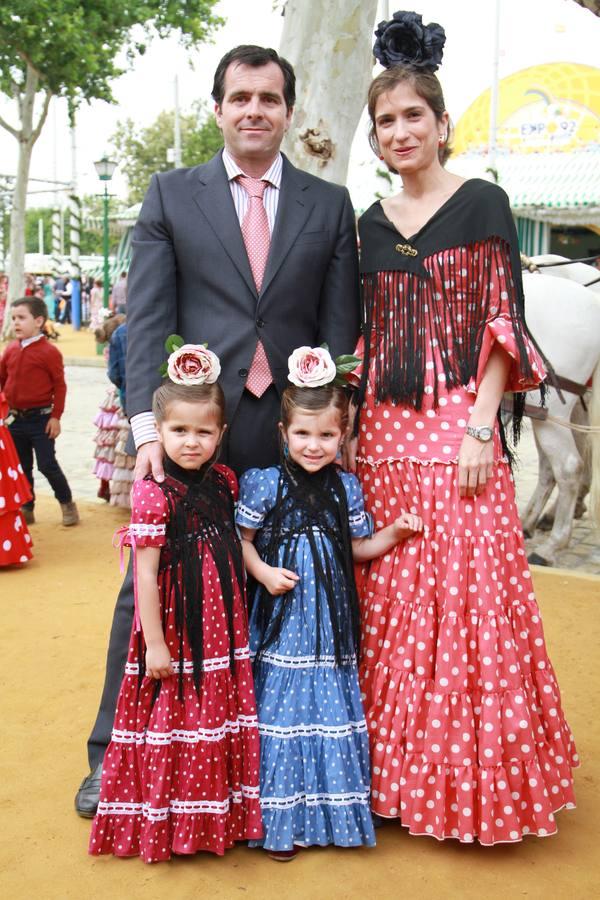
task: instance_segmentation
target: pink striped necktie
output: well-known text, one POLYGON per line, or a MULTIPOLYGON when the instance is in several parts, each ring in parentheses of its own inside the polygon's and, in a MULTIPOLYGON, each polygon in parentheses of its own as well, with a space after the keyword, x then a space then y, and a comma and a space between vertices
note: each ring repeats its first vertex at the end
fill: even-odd
MULTIPOLYGON (((269 182, 245 176, 238 176, 238 181, 246 191, 249 199, 248 208, 241 225, 241 229, 252 273, 258 293, 260 293, 270 247, 270 230, 266 211, 264 206, 263 197, 269 182)), ((259 339, 245 385, 248 391, 257 397, 261 397, 273 381, 272 374, 263 344, 259 339)))

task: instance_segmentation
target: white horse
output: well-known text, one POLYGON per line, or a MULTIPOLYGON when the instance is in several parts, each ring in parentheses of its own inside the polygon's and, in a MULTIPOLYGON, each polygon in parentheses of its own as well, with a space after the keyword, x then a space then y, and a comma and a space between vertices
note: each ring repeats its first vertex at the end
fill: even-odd
MULTIPOLYGON (((588 410, 587 415, 578 396, 563 391, 564 404, 553 387, 549 389, 547 398, 548 420, 531 419, 539 459, 538 482, 523 516, 523 524, 526 535, 532 535, 555 485, 559 488, 551 529, 547 537, 530 557, 530 561, 544 565, 552 565, 558 551, 569 545, 578 497, 580 514, 583 508, 581 498, 591 481, 590 514, 595 523, 600 523, 600 432, 589 436, 592 449, 589 466, 586 473, 585 435, 550 420, 556 418, 567 424, 600 426, 600 285, 583 287, 599 275, 598 270, 583 263, 541 269, 542 274, 523 273, 527 322, 536 340, 557 374, 583 385, 593 376, 592 392, 586 403, 588 410)), ((562 257, 534 257, 533 262, 558 262, 562 257)), ((538 391, 527 398, 534 403, 540 402, 538 391)))

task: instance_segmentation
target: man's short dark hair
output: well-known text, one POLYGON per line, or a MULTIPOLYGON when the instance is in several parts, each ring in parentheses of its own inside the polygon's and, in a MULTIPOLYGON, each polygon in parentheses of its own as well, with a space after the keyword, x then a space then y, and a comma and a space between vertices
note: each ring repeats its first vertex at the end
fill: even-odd
POLYGON ((221 106, 224 98, 225 90, 225 73, 230 64, 234 63, 256 67, 264 66, 271 62, 276 63, 281 69, 284 80, 283 96, 288 110, 294 107, 296 98, 295 91, 296 78, 292 65, 272 48, 266 48, 255 45, 241 45, 234 48, 224 55, 220 61, 215 72, 212 92, 212 96, 216 104, 221 106))
POLYGON ((27 307, 34 318, 43 317, 45 323, 48 318, 48 310, 45 302, 40 298, 31 296, 27 296, 16 300, 11 303, 11 308, 22 306, 27 307))

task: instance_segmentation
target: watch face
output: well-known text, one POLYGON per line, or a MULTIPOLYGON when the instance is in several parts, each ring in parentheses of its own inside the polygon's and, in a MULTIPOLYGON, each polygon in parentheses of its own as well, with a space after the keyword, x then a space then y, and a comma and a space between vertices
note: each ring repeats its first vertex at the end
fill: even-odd
POLYGON ((478 429, 480 439, 488 442, 491 438, 493 433, 491 427, 483 426, 478 429))

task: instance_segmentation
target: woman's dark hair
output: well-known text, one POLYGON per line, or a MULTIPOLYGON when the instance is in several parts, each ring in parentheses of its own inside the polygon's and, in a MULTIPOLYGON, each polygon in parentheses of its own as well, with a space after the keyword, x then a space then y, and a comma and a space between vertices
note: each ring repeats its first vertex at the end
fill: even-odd
MULTIPOLYGON (((396 66, 384 71, 374 79, 369 88, 367 105, 371 124, 369 132, 369 144, 376 155, 380 154, 376 133, 375 118, 375 113, 377 102, 381 96, 391 91, 399 84, 408 83, 427 104, 433 112, 437 120, 441 121, 446 108, 441 84, 435 74, 405 67, 396 66)), ((445 165, 452 152, 451 141, 453 134, 453 126, 449 120, 447 128, 447 140, 439 146, 438 157, 441 164, 445 165)))
POLYGON ((156 422, 159 426, 167 418, 170 405, 179 401, 191 403, 212 403, 217 410, 220 428, 225 424, 225 400, 223 392, 218 383, 198 385, 181 385, 166 379, 160 387, 155 390, 152 401, 152 411, 156 422))
POLYGON ((342 432, 348 428, 348 397, 344 388, 330 384, 319 387, 300 387, 295 385, 286 387, 282 394, 280 416, 283 427, 287 429, 291 423, 294 412, 299 410, 311 413, 321 413, 332 405, 339 413, 342 432))
POLYGON ((33 296, 29 296, 27 297, 19 298, 11 303, 11 308, 22 306, 27 307, 29 311, 34 318, 43 317, 45 323, 48 318, 48 312, 46 304, 41 298, 33 296))
POLYGON ((276 63, 282 71, 284 82, 283 94, 288 111, 294 107, 296 98, 295 93, 296 78, 292 65, 272 48, 266 48, 255 45, 241 45, 234 48, 224 55, 218 64, 214 77, 212 96, 217 106, 222 106, 225 93, 225 76, 227 68, 232 64, 245 65, 257 68, 272 62, 276 63))

